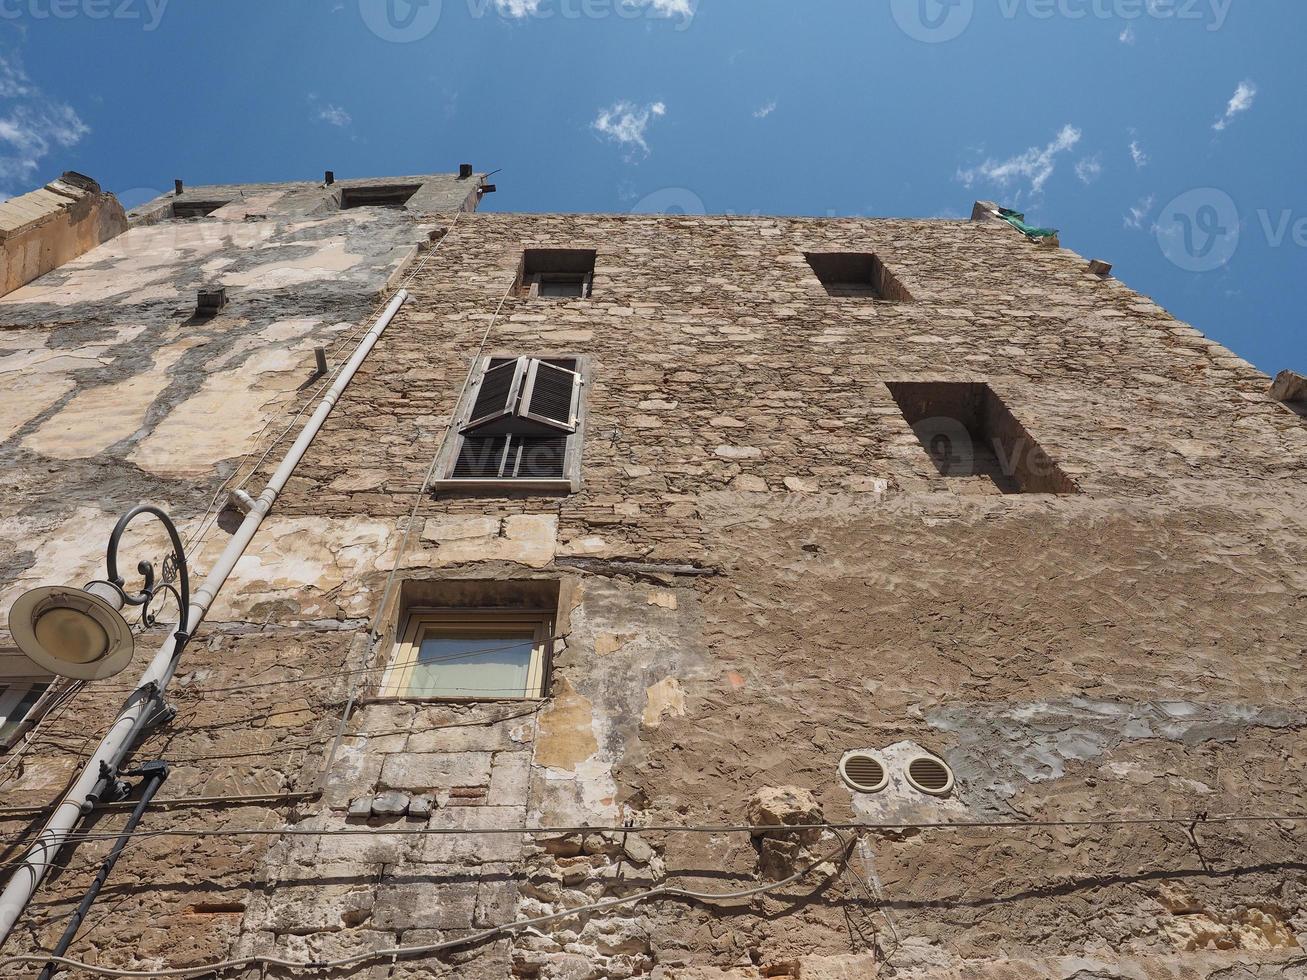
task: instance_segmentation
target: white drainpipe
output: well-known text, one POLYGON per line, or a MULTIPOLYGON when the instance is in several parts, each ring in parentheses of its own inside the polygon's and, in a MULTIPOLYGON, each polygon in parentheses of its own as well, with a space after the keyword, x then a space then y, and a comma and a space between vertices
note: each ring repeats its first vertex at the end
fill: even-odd
MULTIPOLYGON (((99 745, 10 880, 0 898, 0 945, 4 944, 63 844, 82 818, 83 810, 100 779, 102 762, 115 772, 131 747, 131 736, 153 704, 161 703, 163 693, 176 668, 174 635, 172 630, 99 745)), ((210 574, 193 594, 186 621, 186 632, 193 637, 213 602, 346 387, 410 294, 401 288, 366 335, 329 390, 215 564, 210 574)))

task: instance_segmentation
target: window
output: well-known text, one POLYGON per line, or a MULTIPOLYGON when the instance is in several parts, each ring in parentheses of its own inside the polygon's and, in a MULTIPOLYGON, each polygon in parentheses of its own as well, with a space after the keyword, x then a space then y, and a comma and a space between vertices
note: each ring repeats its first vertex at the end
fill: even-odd
POLYGON ((577 358, 536 358, 522 356, 485 358, 476 368, 470 395, 458 412, 460 422, 446 450, 444 485, 475 485, 478 481, 574 490, 579 488, 579 457, 581 449, 584 381, 577 358))
POLYGON ((1080 490, 1038 444, 987 384, 963 382, 906 382, 887 385, 904 416, 941 476, 952 479, 971 481, 969 492, 1014 494, 1019 493, 1076 494, 1080 490))
POLYGON ((4 660, 14 661, 12 667, 0 660, 0 752, 8 749, 19 737, 24 722, 37 706, 53 681, 49 678, 22 677, 17 671, 31 671, 33 665, 24 658, 11 657, 4 660), (16 672, 10 675, 9 669, 16 672))
POLYGON ((172 205, 172 218, 177 219, 192 219, 206 217, 229 203, 225 201, 210 202, 177 202, 172 205))
POLYGON ((839 298, 860 297, 900 302, 912 301, 910 293, 886 267, 876 255, 868 253, 839 252, 835 253, 806 253, 804 257, 830 296, 839 298))
POLYGON ((538 699, 544 696, 551 644, 552 617, 544 611, 475 610, 471 611, 417 609, 408 614, 384 680, 382 694, 387 697, 456 700, 505 700, 538 699))
POLYGON ((377 207, 397 209, 405 207, 409 201, 422 187, 418 184, 400 185, 346 188, 342 190, 340 208, 349 209, 363 207, 377 207))
POLYGON ((526 249, 517 284, 517 295, 534 298, 589 298, 591 294, 597 252, 592 250, 552 249, 526 249))

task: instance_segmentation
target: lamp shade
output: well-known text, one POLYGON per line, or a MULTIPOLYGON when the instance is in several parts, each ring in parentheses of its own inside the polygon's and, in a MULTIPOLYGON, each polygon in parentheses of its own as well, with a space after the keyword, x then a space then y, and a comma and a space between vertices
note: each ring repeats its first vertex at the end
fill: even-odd
POLYGON ((69 586, 54 586, 35 589, 24 594, 14 603, 9 616, 9 629, 17 646, 27 658, 45 670, 59 676, 95 681, 116 675, 127 667, 134 653, 134 640, 129 626, 113 603, 100 594, 69 586))

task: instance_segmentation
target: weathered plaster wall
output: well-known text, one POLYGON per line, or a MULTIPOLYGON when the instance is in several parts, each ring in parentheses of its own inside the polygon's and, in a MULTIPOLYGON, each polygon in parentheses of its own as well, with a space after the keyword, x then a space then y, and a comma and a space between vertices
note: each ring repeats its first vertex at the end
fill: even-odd
MULTIPOLYGON (((747 834, 645 831, 639 827, 744 824, 757 791, 790 785, 811 792, 813 811, 835 822, 1073 821, 1056 827, 879 830, 865 835, 848 865, 723 908, 683 899, 571 918, 433 961, 366 964, 357 977, 657 977, 661 980, 872 977, 1246 978, 1302 975, 1307 924, 1302 823, 1173 825, 1080 826, 1090 819, 1303 813, 1303 534, 1304 421, 1266 396, 1269 379, 1117 282, 1090 277, 1075 254, 1032 245, 1004 226, 953 222, 464 215, 410 289, 415 294, 362 370, 217 605, 179 680, 181 717, 141 750, 179 762, 167 795, 315 793, 295 800, 152 812, 149 827, 223 826, 373 831, 373 836, 328 836, 152 842, 130 853, 102 902, 120 910, 89 925, 73 952, 108 964, 181 965, 258 951, 307 960, 460 937, 468 931, 630 894, 662 878, 708 893, 756 887, 760 850, 747 834), (593 360, 583 491, 571 497, 417 494, 486 327, 488 353, 582 353, 593 360), (451 587, 468 590, 557 582, 560 640, 547 701, 464 706, 388 702, 375 698, 404 588, 451 587), (887 381, 985 381, 1077 486, 1078 495, 999 496, 938 474, 884 385, 887 381), (599 249, 593 297, 582 302, 506 298, 524 245, 599 249), (804 264, 803 251, 875 251, 916 299, 899 305, 829 298, 804 264), (835 772, 849 749, 879 751, 895 775, 886 794, 854 797, 835 772), (949 760, 959 784, 946 800, 911 791, 898 769, 918 749, 949 760), (629 818, 637 833, 521 836, 490 831, 529 826, 617 826, 629 818), (638 571, 629 562, 698 566, 696 576, 638 571), (322 773, 350 694, 357 696, 331 769, 322 773), (402 586, 383 604, 392 569, 402 586)), ((191 503, 226 472, 208 433, 174 452, 135 429, 88 462, 38 448, 80 394, 22 422, 6 446, 20 482, 9 595, 77 562, 77 490, 94 477, 108 501, 144 486, 191 503), (49 465, 60 483, 39 502, 31 488, 49 465)), ((268 369, 212 381, 252 352, 199 365, 185 398, 145 409, 150 432, 218 405, 227 383, 261 406, 301 335, 284 325, 285 340, 256 344, 268 369)), ((16 784, 0 784, 23 804, 49 801, 96 723, 90 710, 44 729, 16 784)), ((98 370, 118 335, 105 329, 67 346, 29 343, 16 353, 67 382, 98 370)), ((21 943, 49 944, 88 873, 75 867, 43 891, 21 943)), ((360 252, 377 228, 307 230, 314 269, 360 252)), ((171 372, 203 350, 172 336, 138 370, 171 372)), ((329 295, 315 310, 278 311, 279 319, 346 321, 329 295)), ((222 269, 282 288, 253 254, 222 269)), ((58 446, 96 445, 70 425, 58 446)), ((129 386, 107 400, 139 406, 129 386)))
POLYGON ((0 582, 0 625, 13 598, 32 583, 70 564, 96 565, 86 540, 99 540, 123 510, 142 499, 166 501, 180 520, 198 518, 247 453, 268 443, 292 418, 281 412, 314 387, 314 348, 326 346, 333 366, 348 353, 359 325, 366 323, 390 280, 464 207, 475 207, 479 179, 433 176, 345 182, 330 188, 307 184, 199 187, 159 199, 135 213, 132 229, 0 301, 0 459, 6 491, 0 505, 0 554, 14 553, 21 574, 0 582), (418 182, 423 188, 405 210, 369 208, 338 210, 340 186, 418 182), (227 289, 228 306, 210 320, 195 316, 197 292, 214 286, 227 289), (180 220, 168 218, 175 203, 190 201, 230 201, 208 217, 180 220))

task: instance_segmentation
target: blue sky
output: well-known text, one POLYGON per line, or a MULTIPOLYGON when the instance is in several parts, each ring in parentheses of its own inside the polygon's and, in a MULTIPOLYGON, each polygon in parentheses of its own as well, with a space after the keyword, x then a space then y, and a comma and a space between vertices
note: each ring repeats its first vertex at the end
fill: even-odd
POLYGON ((1307 143, 1304 137, 1307 5, 1298 0, 439 0, 412 6, 405 0, 0 0, 0 193, 18 193, 71 168, 87 172, 134 203, 180 176, 190 183, 311 179, 332 168, 342 177, 452 170, 463 160, 500 173, 489 209, 529 211, 705 210, 709 212, 964 217, 977 197, 1022 208, 1038 223, 1058 227, 1068 248, 1113 262, 1120 278, 1267 371, 1307 368, 1302 312, 1307 303, 1307 143))

